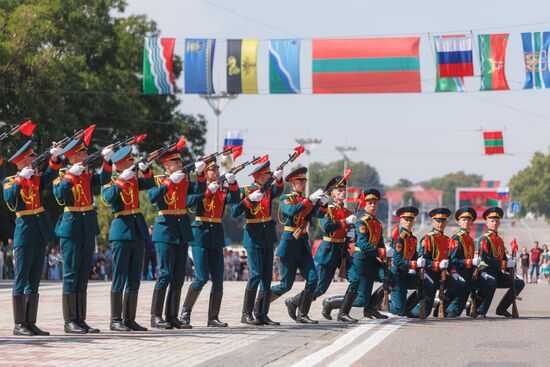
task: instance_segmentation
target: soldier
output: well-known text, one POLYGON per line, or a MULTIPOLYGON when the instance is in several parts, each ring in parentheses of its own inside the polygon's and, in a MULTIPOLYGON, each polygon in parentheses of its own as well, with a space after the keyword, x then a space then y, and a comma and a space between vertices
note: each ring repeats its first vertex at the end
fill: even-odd
POLYGON ((384 262, 387 255, 393 257, 393 249, 386 250, 382 236, 383 230, 381 222, 375 217, 380 197, 380 192, 375 189, 368 189, 363 192, 365 203, 365 215, 357 220, 355 224, 355 241, 351 264, 348 274, 349 285, 341 305, 338 317, 339 321, 356 323, 358 321, 349 315, 358 291, 361 285, 364 291, 365 299, 363 304, 365 305, 364 312, 364 317, 384 319, 388 317, 378 312, 374 304, 378 304, 381 299, 383 294, 376 293, 372 304, 370 303, 373 284, 375 279, 383 283, 384 276, 384 262))
POLYGON ((146 163, 139 162, 138 167, 144 177, 138 179, 132 159, 132 146, 125 146, 117 151, 111 158, 112 162, 116 167, 117 173, 111 178, 111 182, 102 188, 102 196, 105 203, 109 205, 114 216, 110 229, 109 240, 112 244, 113 256, 113 278, 110 297, 111 307, 111 315, 110 330, 115 331, 144 331, 148 330, 135 321, 141 272, 141 267, 145 241, 151 241, 144 217, 140 210, 139 191, 147 190, 154 186, 154 180, 152 172, 146 163), (124 299, 123 301, 123 292, 125 288, 124 299))
POLYGON ((4 199, 9 209, 15 212, 16 216, 14 235, 14 259, 15 263, 13 295, 14 327, 13 334, 29 336, 35 335, 44 336, 50 335, 36 326, 39 297, 38 290, 42 272, 46 243, 54 241, 55 235, 51 224, 44 212, 43 201, 43 190, 57 177, 61 162, 58 157, 62 154, 62 148, 52 147, 49 152, 51 156, 44 174, 39 175, 30 167, 35 155, 32 148, 32 142, 28 141, 8 160, 17 166, 19 173, 15 176, 7 177, 3 183, 4 192, 3 193, 4 199))
POLYGON ((316 191, 307 198, 303 197, 307 182, 306 176, 307 168, 302 167, 296 169, 286 176, 285 181, 291 183, 293 191, 281 197, 280 210, 282 217, 283 231, 276 255, 280 257, 281 282, 271 288, 272 295, 269 302, 271 302, 280 297, 291 289, 295 280, 297 270, 299 269, 306 282, 304 291, 285 301, 290 317, 300 323, 319 323, 309 318, 308 314, 317 284, 317 277, 308 236, 306 218, 311 210, 315 210, 314 215, 319 217, 323 214, 313 207, 321 199, 324 206, 328 201, 328 197, 324 196, 322 189, 316 191), (299 307, 298 315, 295 313, 299 307), (300 229, 305 225, 305 230, 300 229))
POLYGON ((102 151, 104 161, 102 170, 100 174, 95 173, 91 168, 85 166, 81 163, 87 156, 87 148, 84 137, 73 139, 63 150, 63 154, 69 161, 71 166, 59 172, 59 178, 54 181, 53 188, 54 195, 59 204, 64 206, 64 212, 60 217, 55 229, 56 235, 60 237, 63 261, 63 283, 62 306, 64 322, 64 329, 66 333, 99 333, 98 329, 90 327, 86 322, 87 290, 88 281, 91 269, 91 260, 95 247, 95 238, 100 232, 96 213, 93 203, 92 191, 94 187, 101 187, 110 181, 112 169, 110 159, 113 154, 112 149, 106 148, 102 151))
POLYGON ((223 249, 225 242, 222 220, 226 204, 237 204, 240 200, 240 192, 234 174, 229 172, 224 175, 229 187, 220 187, 218 180, 220 176, 219 168, 215 157, 206 164, 205 173, 208 189, 204 198, 196 203, 196 215, 192 227, 194 239, 191 243, 195 270, 195 277, 188 290, 183 307, 181 319, 185 324, 190 325, 190 318, 192 309, 201 291, 210 277, 212 281, 212 288, 210 293, 207 326, 214 327, 227 327, 228 324, 219 320, 219 315, 223 294, 224 260, 223 249))
POLYGON ((502 238, 498 234, 501 219, 504 213, 502 209, 498 207, 490 207, 482 214, 487 226, 488 231, 481 236, 479 240, 478 246, 481 250, 481 262, 480 267, 482 270, 481 278, 488 282, 490 290, 486 294, 482 294, 482 301, 477 310, 479 316, 484 318, 491 304, 494 293, 496 288, 503 288, 508 290, 500 302, 496 310, 496 314, 508 318, 513 317, 507 310, 512 303, 514 297, 520 294, 525 285, 524 281, 518 277, 512 278, 508 270, 515 267, 515 259, 508 259, 502 238), (515 296, 512 291, 512 281, 515 281, 515 296))
MULTIPOLYGON (((440 286, 441 276, 442 272, 446 272, 449 265, 449 237, 444 234, 444 231, 448 222, 448 218, 451 213, 449 209, 445 208, 437 208, 430 211, 429 215, 432 219, 432 223, 433 229, 422 238, 418 246, 418 253, 426 260, 424 278, 427 291, 424 298, 426 315, 429 315, 433 308, 436 291, 440 286)), ((406 316, 416 318, 419 314, 420 306, 419 304, 406 316)), ((418 294, 413 294, 410 298, 410 302, 417 303, 418 299, 412 300, 418 294)), ((447 288, 451 291, 454 288, 447 288)))
POLYGON ((156 186, 149 190, 148 195, 150 202, 156 205, 158 213, 154 226, 152 239, 155 245, 158 256, 159 270, 159 277, 155 285, 151 308, 151 327, 169 329, 173 328, 182 329, 191 328, 190 322, 182 317, 181 321, 177 318, 180 304, 182 287, 184 282, 188 251, 188 245, 193 239, 190 222, 186 207, 203 198, 206 187, 203 171, 206 164, 202 161, 196 162, 197 183, 190 182, 186 174, 182 173, 182 163, 179 151, 168 151, 158 158, 164 167, 166 174, 156 177, 156 186), (166 299, 165 320, 162 319, 162 312, 168 286, 170 287, 166 299))
MULTIPOLYGON (((332 197, 334 203, 327 208, 325 216, 319 221, 323 232, 323 237, 315 255, 315 262, 320 265, 319 276, 319 281, 315 293, 315 298, 325 294, 332 281, 337 268, 341 266, 344 258, 348 255, 347 250, 347 246, 348 240, 354 237, 355 232, 353 228, 357 217, 349 210, 344 205, 346 194, 347 180, 342 181, 342 176, 336 176, 329 181, 325 190, 328 190, 332 186, 341 181, 340 185, 336 186, 331 192, 325 192, 332 197)), ((322 304, 323 308, 323 316, 329 320, 332 320, 330 313, 332 309, 339 309, 344 298, 343 296, 335 296, 323 300, 322 304)))
POLYGON ((390 295, 391 300, 390 307, 390 313, 395 315, 404 316, 414 305, 407 307, 407 290, 417 290, 419 286, 419 278, 416 272, 417 268, 421 268, 425 266, 425 260, 417 255, 417 239, 412 233, 414 221, 419 212, 417 208, 410 206, 400 208, 396 211, 396 215, 400 217, 399 230, 396 237, 392 238, 392 246, 394 253, 391 270, 391 274, 394 279, 394 285, 390 295))
POLYGON ((268 314, 271 296, 270 286, 271 286, 273 262, 273 247, 277 239, 274 222, 271 213, 272 201, 282 194, 284 186, 282 179, 283 170, 270 171, 270 162, 266 161, 253 170, 250 175, 254 178, 253 184, 240 188, 240 202, 232 207, 232 216, 237 217, 244 214, 246 219, 243 244, 248 255, 249 279, 246 286, 243 304, 241 323, 256 325, 279 325, 279 323, 269 319, 268 314), (260 190, 261 186, 272 176, 277 180, 264 194, 260 190), (252 314, 258 285, 260 285, 260 291, 258 296, 256 320, 252 314))

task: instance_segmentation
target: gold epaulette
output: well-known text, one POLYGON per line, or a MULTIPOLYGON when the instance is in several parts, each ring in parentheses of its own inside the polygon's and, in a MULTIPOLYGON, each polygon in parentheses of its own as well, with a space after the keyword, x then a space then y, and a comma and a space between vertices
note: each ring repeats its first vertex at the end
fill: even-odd
POLYGON ((12 185, 14 181, 16 176, 8 176, 3 180, 3 184, 2 185, 4 189, 4 190, 10 188, 12 185))
POLYGON ((158 186, 162 185, 161 184, 161 179, 166 178, 166 175, 155 175, 154 178, 155 180, 155 184, 158 186))
POLYGON ((403 230, 399 235, 399 237, 405 240, 410 236, 411 236, 407 231, 403 230))
POLYGON ((368 214, 366 214, 362 217, 359 219, 365 222, 369 221, 370 220, 375 219, 374 216, 371 215, 367 213, 368 214))

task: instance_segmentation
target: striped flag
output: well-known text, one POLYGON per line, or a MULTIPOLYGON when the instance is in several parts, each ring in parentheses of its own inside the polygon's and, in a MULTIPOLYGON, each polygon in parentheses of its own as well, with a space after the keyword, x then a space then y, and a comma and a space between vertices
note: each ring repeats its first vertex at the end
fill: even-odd
POLYGON ((396 93, 421 92, 419 52, 420 37, 405 37, 401 38, 338 39, 312 39, 312 74, 313 93, 318 94, 341 93, 396 93))
POLYGON ((498 200, 502 201, 506 201, 510 200, 510 195, 509 188, 507 187, 499 187, 497 190, 497 194, 498 200))
MULTIPOLYGON (((436 68, 436 85, 435 92, 464 92, 464 81, 462 77, 458 77, 446 78, 439 76, 439 68, 436 68)), ((434 42, 436 42, 440 39, 443 38, 464 37, 464 35, 447 35, 443 36, 434 36, 434 42)), ((437 63, 439 64, 439 57, 437 51, 436 51, 435 55, 437 63)))
POLYGON ((347 193, 346 202, 350 203, 354 203, 357 202, 361 191, 359 188, 352 187, 348 187, 347 189, 347 193))
POLYGON ((484 146, 486 155, 504 154, 503 135, 502 131, 495 131, 493 132, 483 132, 484 146))
POLYGON ((435 38, 435 44, 437 56, 438 71, 438 75, 445 78, 450 77, 456 77, 473 76, 472 38, 471 36, 454 36, 446 37, 444 36, 435 38))
POLYGON ((239 39, 237 40, 228 40, 227 53, 227 92, 233 94, 258 94, 257 69, 257 59, 258 39, 239 39))
POLYGON ((483 188, 495 188, 500 186, 501 181, 499 180, 482 180, 480 184, 480 187, 483 188))
POLYGON ((224 141, 224 145, 223 150, 231 148, 240 148, 238 149, 234 149, 233 159, 235 159, 242 154, 242 149, 244 142, 244 131, 240 130, 229 130, 226 134, 224 141))
POLYGON ((296 94, 300 93, 300 40, 289 39, 291 40, 271 40, 269 46, 269 65, 270 87, 270 93, 275 94, 296 94))
POLYGON ((215 46, 215 39, 185 39, 184 67, 185 87, 185 94, 213 94, 214 90, 212 78, 212 71, 215 46))
POLYGON ((510 89, 507 82, 505 72, 505 60, 506 48, 509 34, 488 34, 484 35, 478 35, 481 72, 481 86, 480 90, 508 90, 510 89))
POLYGON ((173 58, 175 38, 165 38, 149 37, 144 39, 143 72, 143 93, 148 94, 171 95, 175 93, 175 88, 173 70, 173 58))
POLYGON ((525 65, 526 79, 524 89, 535 89, 550 88, 550 72, 548 64, 548 51, 550 43, 550 32, 532 32, 527 33, 522 33, 523 52, 525 65))

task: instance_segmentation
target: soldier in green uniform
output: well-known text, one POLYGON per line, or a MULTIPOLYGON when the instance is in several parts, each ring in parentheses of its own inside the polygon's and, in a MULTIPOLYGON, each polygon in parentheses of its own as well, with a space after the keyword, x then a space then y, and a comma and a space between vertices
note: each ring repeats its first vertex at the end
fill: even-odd
POLYGON ((271 288, 272 295, 270 301, 277 299, 291 289, 295 280, 297 269, 305 280, 305 289, 293 297, 285 301, 290 317, 300 323, 319 323, 309 318, 308 314, 317 284, 317 276, 311 252, 307 230, 307 218, 311 210, 313 216, 321 217, 324 213, 315 208, 316 202, 323 199, 323 206, 329 201, 320 188, 306 198, 304 194, 307 182, 306 176, 307 168, 303 167, 296 169, 286 176, 285 181, 291 183, 293 191, 281 197, 280 207, 281 221, 284 227, 280 242, 275 255, 280 257, 281 282, 271 288), (298 314, 295 313, 298 308, 298 314))
POLYGON ((502 209, 498 207, 490 207, 482 214, 487 226, 488 231, 481 236, 479 240, 478 246, 481 252, 481 262, 480 266, 483 272, 480 277, 489 283, 490 291, 482 295, 482 301, 477 310, 479 316, 484 318, 491 304, 496 288, 501 288, 508 289, 496 309, 496 314, 508 318, 513 317, 507 310, 512 303, 513 297, 519 295, 525 285, 524 281, 516 276, 514 280, 508 270, 515 267, 515 259, 508 259, 503 240, 498 234, 501 219, 504 213, 502 209), (515 296, 511 288, 513 280, 515 282, 515 296))
POLYGON ((87 139, 83 137, 77 138, 70 142, 63 150, 63 155, 72 164, 66 169, 60 170, 58 179, 54 181, 53 192, 59 204, 63 206, 64 210, 58 221, 55 229, 56 235, 60 238, 63 261, 63 282, 62 305, 65 333, 99 333, 98 329, 90 327, 86 322, 87 296, 87 287, 91 269, 91 260, 95 247, 95 237, 100 234, 96 211, 93 204, 92 190, 97 187, 101 187, 110 181, 112 169, 110 161, 113 151, 107 147, 102 153, 104 161, 101 173, 97 174, 90 168, 85 166, 81 163, 87 156, 87 143, 91 138, 91 134, 87 139))
POLYGON ((203 171, 206 163, 200 161, 195 163, 195 169, 197 173, 197 182, 191 182, 187 176, 182 171, 182 163, 179 151, 168 151, 158 158, 164 167, 166 174, 156 177, 156 186, 150 189, 148 193, 150 202, 156 205, 158 212, 153 231, 153 241, 156 248, 159 267, 159 277, 155 285, 151 308, 151 327, 168 329, 173 328, 181 329, 192 327, 185 319, 180 321, 177 316, 179 311, 182 287, 184 282, 188 251, 188 247, 193 238, 190 222, 187 211, 188 206, 193 205, 195 201, 203 199, 206 186, 203 171), (162 312, 166 296, 165 320, 162 319, 162 312))
POLYGON ((192 224, 193 236, 193 241, 191 242, 193 258, 195 266, 195 278, 190 286, 184 302, 181 319, 185 323, 190 324, 190 316, 194 305, 201 291, 209 278, 213 281, 210 294, 207 326, 214 327, 227 327, 228 324, 219 320, 219 315, 223 294, 224 260, 223 248, 225 244, 225 239, 222 222, 222 218, 226 204, 237 204, 240 200, 240 192, 234 174, 230 172, 225 174, 225 180, 229 185, 221 188, 218 182, 220 176, 219 168, 215 158, 207 162, 205 173, 208 186, 205 197, 196 203, 195 218, 192 224))
POLYGON ((14 270, 13 303, 14 320, 15 326, 13 331, 14 335, 23 335, 27 336, 38 335, 50 335, 36 326, 39 297, 38 291, 42 272, 46 244, 55 240, 53 228, 44 211, 42 194, 47 185, 51 184, 56 177, 61 166, 61 162, 58 157, 62 154, 62 148, 50 148, 51 157, 48 166, 43 174, 37 174, 34 169, 30 167, 35 155, 32 148, 32 142, 28 142, 8 160, 17 166, 18 172, 16 176, 7 177, 3 182, 3 197, 9 209, 15 212, 16 217, 14 236, 14 254, 15 266, 14 270))
POLYGON ((246 286, 244 297, 241 322, 246 324, 257 325, 279 325, 279 323, 269 319, 268 315, 271 298, 271 286, 273 262, 273 247, 277 239, 275 227, 271 212, 272 201, 282 194, 284 186, 282 178, 283 170, 270 171, 270 162, 266 161, 253 170, 250 175, 255 179, 251 185, 240 187, 240 202, 232 207, 231 213, 234 218, 244 214, 246 219, 243 243, 248 255, 249 279, 246 286), (273 175, 276 180, 265 193, 260 192, 261 187, 269 178, 273 175), (256 320, 252 314, 258 286, 260 286, 257 305, 257 315, 256 320))
POLYGON ((111 207, 114 218, 111 224, 109 239, 112 243, 113 257, 113 279, 111 289, 111 315, 110 330, 115 331, 144 331, 148 330, 135 321, 143 255, 145 241, 151 241, 144 217, 140 210, 139 191, 151 189, 154 185, 154 180, 152 172, 145 163, 140 162, 138 166, 144 177, 138 179, 132 159, 132 146, 125 146, 117 151, 111 159, 117 170, 111 179, 112 182, 102 187, 102 196, 105 203, 111 207), (123 289, 125 292, 123 301, 123 289))

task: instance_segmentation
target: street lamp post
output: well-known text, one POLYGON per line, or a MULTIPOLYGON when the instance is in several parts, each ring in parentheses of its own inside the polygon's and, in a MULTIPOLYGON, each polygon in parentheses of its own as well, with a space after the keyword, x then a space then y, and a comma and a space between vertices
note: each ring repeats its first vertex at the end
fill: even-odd
POLYGON ((295 140, 297 141, 296 142, 303 146, 306 154, 306 166, 308 170, 306 174, 307 183, 306 186, 306 196, 309 196, 309 174, 310 156, 311 152, 316 146, 322 142, 322 140, 320 139, 304 138, 299 138, 295 140))
POLYGON ((220 116, 225 108, 231 100, 233 100, 238 96, 233 94, 227 94, 226 91, 218 94, 200 95, 201 98, 205 99, 208 104, 212 109, 216 117, 215 134, 215 147, 214 151, 218 151, 221 147, 220 146, 219 129, 220 121, 220 116))

